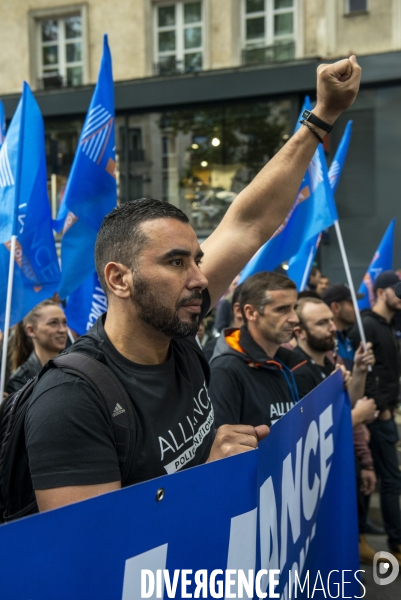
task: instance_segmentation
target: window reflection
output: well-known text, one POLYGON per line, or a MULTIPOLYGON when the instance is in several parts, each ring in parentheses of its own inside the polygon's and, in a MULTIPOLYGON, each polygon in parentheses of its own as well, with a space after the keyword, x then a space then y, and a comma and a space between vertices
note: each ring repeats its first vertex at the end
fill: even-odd
POLYGON ((178 177, 179 191, 179 198, 167 198, 177 204, 188 214, 193 226, 200 236, 207 235, 218 225, 230 205, 238 194, 283 144, 283 136, 288 135, 290 101, 264 102, 234 105, 204 110, 191 110, 171 111, 162 115, 159 124, 161 132, 170 132, 170 139, 174 139, 177 147, 181 148, 181 154, 178 158, 178 170, 174 170, 171 163, 165 171, 178 177))
MULTIPOLYGON (((172 203, 182 209, 188 216, 199 237, 204 238, 214 230, 239 192, 246 187, 262 167, 280 148, 290 133, 291 100, 248 102, 216 106, 208 108, 186 108, 158 113, 134 114, 116 119, 117 180, 119 202, 131 201, 144 196, 156 198, 172 203)), ((46 125, 46 131, 52 134, 48 138, 48 173, 57 168, 59 175, 67 175, 69 170, 80 131, 76 122, 58 124, 53 121, 46 125)))

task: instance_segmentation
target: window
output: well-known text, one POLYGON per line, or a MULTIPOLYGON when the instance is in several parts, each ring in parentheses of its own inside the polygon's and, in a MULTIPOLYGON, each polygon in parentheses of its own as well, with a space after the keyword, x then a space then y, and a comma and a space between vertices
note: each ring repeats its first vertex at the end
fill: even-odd
POLYGON ((70 7, 58 7, 29 11, 30 54, 31 62, 30 66, 31 84, 37 88, 47 89, 51 88, 79 86, 88 82, 87 58, 88 54, 87 41, 87 5, 70 7))
POLYGON ((347 13, 366 12, 367 10, 367 0, 347 0, 347 13))
POLYGON ((295 57, 295 0, 243 0, 244 12, 244 43, 243 60, 245 64, 288 60, 295 57))
POLYGON ((157 74, 164 75, 181 72, 201 71, 203 64, 203 55, 204 39, 202 6, 202 2, 178 2, 173 4, 160 4, 155 7, 155 42, 156 70, 157 74))
POLYGON ((38 24, 38 33, 40 37, 40 72, 44 88, 60 85, 73 86, 82 85, 83 81, 83 59, 82 36, 82 19, 80 15, 57 19, 49 19, 41 20, 38 24))

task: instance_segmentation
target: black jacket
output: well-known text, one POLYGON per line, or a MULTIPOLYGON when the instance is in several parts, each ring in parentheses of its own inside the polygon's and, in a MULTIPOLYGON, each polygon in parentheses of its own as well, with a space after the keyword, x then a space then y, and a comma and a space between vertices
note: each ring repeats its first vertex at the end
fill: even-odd
POLYGON ((42 366, 34 350, 30 355, 26 362, 21 365, 11 376, 6 384, 5 391, 10 394, 15 392, 22 388, 28 380, 34 377, 39 373, 42 368, 42 366))
MULTIPOLYGON (((367 341, 372 342, 376 362, 370 374, 368 371, 365 392, 368 397, 374 398, 378 407, 381 412, 388 408, 392 409, 398 404, 400 369, 400 354, 398 342, 394 329, 391 323, 390 324, 381 316, 369 309, 369 310, 362 311, 361 315, 367 341)), ((355 349, 359 346, 360 340, 359 332, 356 323, 347 334, 352 341, 355 349)))
POLYGON ((224 331, 217 341, 216 348, 210 363, 211 369, 211 377, 209 392, 215 412, 215 421, 216 427, 226 424, 271 425, 292 408, 299 398, 291 368, 300 362, 299 357, 289 350, 280 347, 274 358, 269 358, 262 349, 253 339, 246 328, 230 329, 224 331))
POLYGON ((331 374, 335 369, 333 362, 332 363, 326 355, 324 358, 324 367, 321 367, 314 362, 312 358, 299 347, 294 348, 294 355, 299 357, 299 363, 293 370, 293 372, 297 386, 300 398, 302 398, 309 393, 331 374))

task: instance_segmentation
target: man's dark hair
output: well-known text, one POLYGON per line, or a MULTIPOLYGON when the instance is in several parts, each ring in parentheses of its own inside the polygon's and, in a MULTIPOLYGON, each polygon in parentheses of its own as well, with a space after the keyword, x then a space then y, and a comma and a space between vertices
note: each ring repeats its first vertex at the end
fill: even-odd
POLYGON ((320 272, 319 268, 314 266, 313 268, 312 266, 309 277, 313 277, 316 276, 317 273, 320 272))
POLYGON ((154 199, 144 198, 122 204, 111 211, 104 219, 97 236, 95 248, 95 257, 96 269, 103 289, 107 296, 108 290, 104 275, 104 269, 107 263, 113 261, 132 267, 147 243, 147 238, 141 228, 143 222, 163 218, 175 219, 188 224, 189 220, 185 213, 175 206, 167 202, 154 199))
POLYGON ((247 322, 244 310, 245 305, 250 304, 256 308, 261 315, 265 306, 273 300, 269 293, 270 291, 287 290, 296 290, 296 284, 286 276, 273 272, 262 271, 246 279, 241 286, 241 290, 239 302, 245 324, 247 322))
POLYGON ((319 299, 321 298, 317 292, 310 290, 305 290, 298 293, 298 300, 302 299, 303 298, 315 298, 319 299))
POLYGON ((231 303, 231 307, 233 307, 236 302, 239 302, 239 298, 241 293, 242 285, 241 283, 239 286, 238 284, 233 293, 231 303))

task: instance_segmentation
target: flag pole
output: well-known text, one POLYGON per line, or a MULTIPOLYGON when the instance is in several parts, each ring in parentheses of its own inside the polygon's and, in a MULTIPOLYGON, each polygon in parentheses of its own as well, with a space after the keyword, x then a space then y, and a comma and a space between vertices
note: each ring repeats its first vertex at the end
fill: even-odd
POLYGON ((311 268, 314 256, 315 246, 316 245, 312 245, 310 251, 308 259, 303 276, 302 283, 301 281, 300 291, 304 291, 305 288, 307 283, 308 278, 311 268))
POLYGON ((14 275, 15 255, 17 236, 12 234, 11 240, 10 257, 6 304, 5 321, 3 340, 0 382, 0 405, 3 400, 3 396, 5 385, 5 381, 7 361, 8 345, 11 311, 12 295, 13 281, 14 275))
MULTIPOLYGON (((357 325, 364 350, 366 351, 366 339, 356 295, 346 252, 339 223, 339 221, 335 219, 334 223, 341 254, 348 283, 355 312, 357 325)), ((368 369, 370 372, 372 369, 370 365, 369 364, 368 369)))

